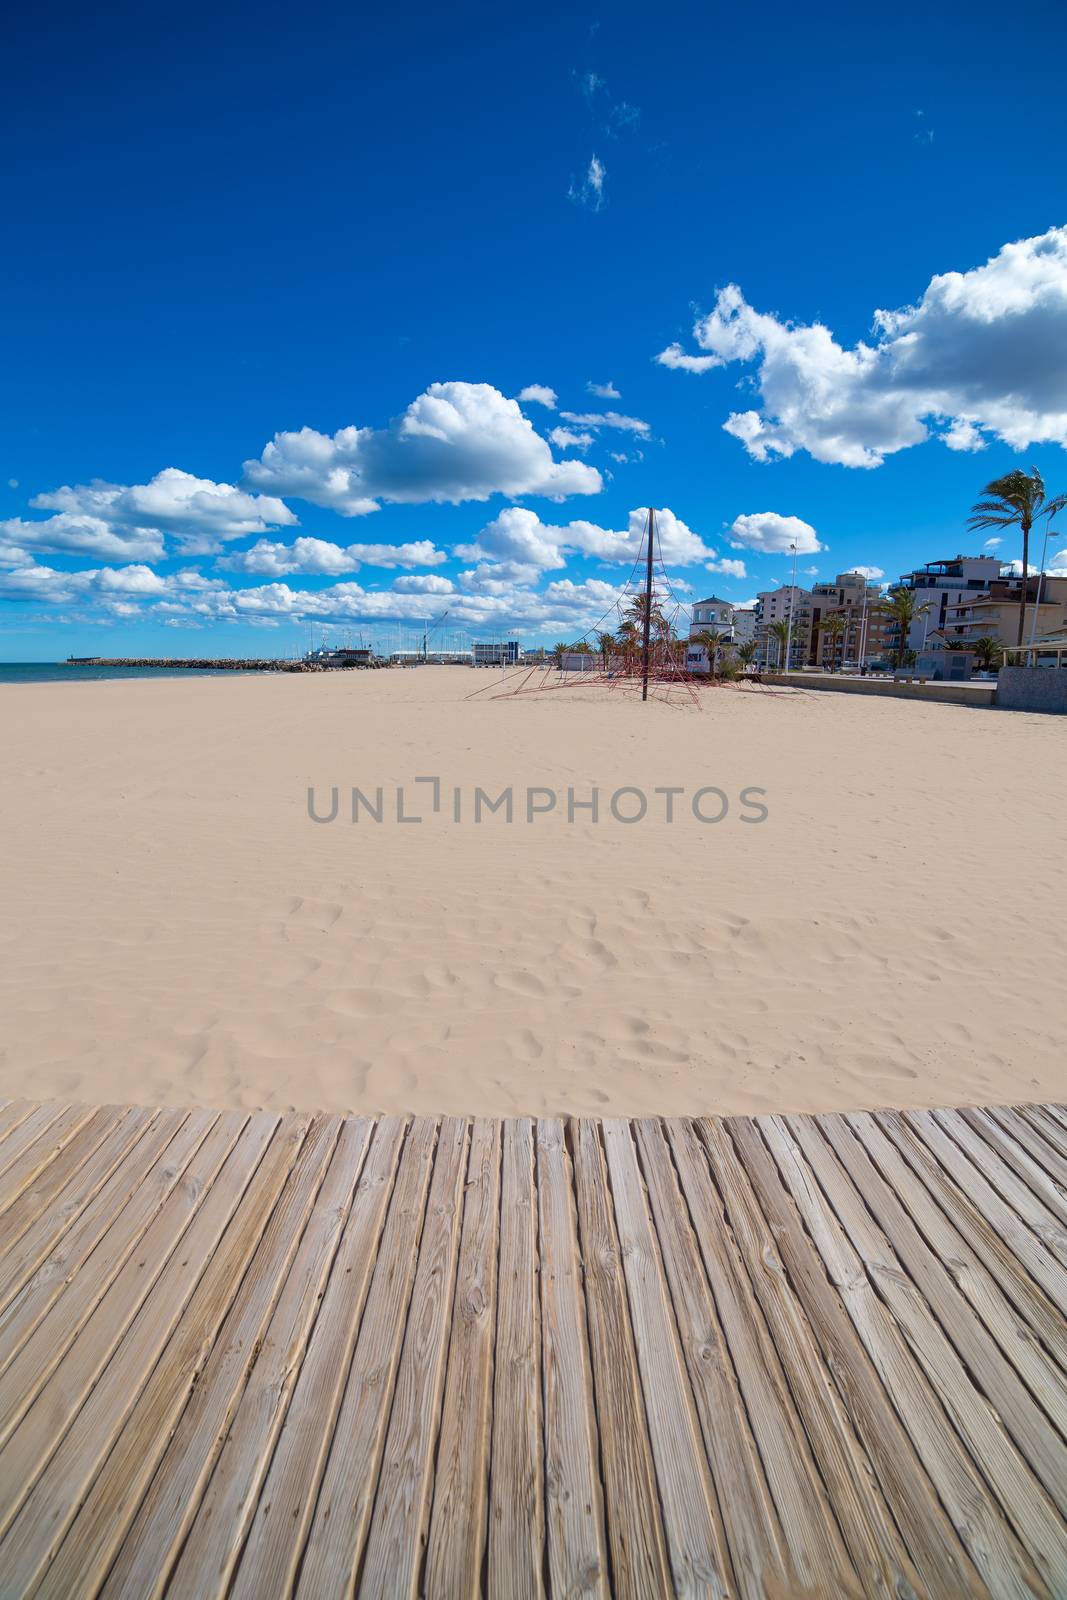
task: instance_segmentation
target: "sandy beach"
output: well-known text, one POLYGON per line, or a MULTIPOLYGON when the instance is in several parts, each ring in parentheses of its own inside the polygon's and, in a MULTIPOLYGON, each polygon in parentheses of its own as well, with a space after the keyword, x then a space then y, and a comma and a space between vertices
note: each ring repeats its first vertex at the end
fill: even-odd
MULTIPOLYGON (((1059 871, 1067 747, 1058 718, 800 692, 704 691, 699 712, 590 688, 497 699, 498 675, 435 667, 376 673, 34 685, 0 691, 4 880, 2 1094, 122 1102, 478 1113, 731 1113, 1058 1099, 1063 1095, 1067 936, 1059 871), (639 823, 616 820, 609 799, 620 788, 643 790, 649 811, 639 823), (721 822, 697 820, 692 795, 717 787, 730 803, 721 822), (510 785, 515 812, 473 813, 476 786, 494 798, 510 785), (527 789, 558 795, 555 808, 526 819, 527 789), (383 810, 350 822, 353 785, 383 810), (316 824, 308 815, 308 787, 322 816, 339 788, 337 820, 316 824), (600 789, 600 818, 566 807, 600 789), (419 823, 398 821, 396 786, 419 823), (681 789, 667 823, 665 787, 681 789)), ((706 793, 697 809, 714 818, 723 801, 706 793)), ((616 809, 633 816, 641 797, 625 794, 616 809)))

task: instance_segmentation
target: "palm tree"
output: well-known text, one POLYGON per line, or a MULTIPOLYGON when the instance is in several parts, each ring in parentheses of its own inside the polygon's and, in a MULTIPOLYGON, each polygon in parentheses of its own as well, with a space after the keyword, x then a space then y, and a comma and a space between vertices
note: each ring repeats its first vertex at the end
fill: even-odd
POLYGON ((983 636, 974 641, 973 648, 982 670, 990 672, 998 670, 1001 663, 1003 648, 996 640, 989 636, 983 636))
POLYGON ((752 664, 758 654, 758 643, 753 639, 748 640, 737 646, 736 651, 737 660, 745 670, 752 664))
POLYGON ((710 672, 713 678, 716 674, 720 651, 727 640, 727 636, 719 631, 713 629, 701 631, 694 636, 694 640, 706 649, 708 656, 710 672))
POLYGON ((562 663, 564 654, 570 647, 564 642, 557 642, 553 649, 552 655, 557 669, 562 669, 562 663))
POLYGON ((1017 644, 1023 645, 1029 566, 1029 538, 1034 521, 1041 517, 1052 518, 1067 505, 1067 493, 1046 500, 1043 480, 1038 469, 1032 466, 1030 474, 1017 469, 987 484, 983 492, 985 497, 973 506, 967 527, 975 531, 992 527, 1006 528, 1018 525, 1022 533, 1022 572, 1017 644))
POLYGON ((835 612, 828 615, 819 625, 819 633, 829 639, 831 644, 829 665, 831 672, 835 669, 837 640, 844 634, 846 627, 845 617, 839 612, 835 612))
POLYGON ((928 603, 916 605, 915 592, 903 585, 890 590, 877 609, 892 621, 897 632, 896 663, 898 668, 904 665, 904 658, 908 648, 907 639, 912 623, 927 614, 930 608, 928 603))
MULTIPOLYGON (((769 631, 778 642, 777 665, 781 670, 783 652, 790 641, 791 626, 789 619, 783 619, 772 624, 769 631)), ((788 670, 788 661, 785 666, 788 670)))
POLYGON ((611 632, 600 632, 597 637, 597 645, 602 658, 604 669, 608 668, 611 654, 617 649, 616 640, 611 632))

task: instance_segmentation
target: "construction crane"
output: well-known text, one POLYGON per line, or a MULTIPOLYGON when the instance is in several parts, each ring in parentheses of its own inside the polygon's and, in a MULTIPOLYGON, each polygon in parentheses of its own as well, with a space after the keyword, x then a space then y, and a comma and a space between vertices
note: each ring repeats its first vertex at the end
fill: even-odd
POLYGON ((428 660, 428 641, 430 636, 441 624, 446 619, 450 612, 447 609, 441 616, 431 623, 428 620, 424 628, 423 641, 423 649, 422 651, 424 663, 428 660))

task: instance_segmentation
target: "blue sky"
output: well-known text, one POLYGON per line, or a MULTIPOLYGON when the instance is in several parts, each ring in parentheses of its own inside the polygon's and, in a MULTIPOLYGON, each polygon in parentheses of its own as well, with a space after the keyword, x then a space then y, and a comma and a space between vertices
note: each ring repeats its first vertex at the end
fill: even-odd
POLYGON ((666 506, 665 553, 681 592, 745 599, 786 579, 799 518, 806 576, 866 565, 892 577, 918 562, 982 545, 962 523, 987 478, 1035 461, 1053 489, 1067 486, 1067 205, 1060 7, 1023 2, 1010 15, 992 6, 716 10, 703 5, 408 8, 370 17, 365 7, 57 9, 29 13, 5 50, 0 348, 0 658, 49 660, 71 653, 289 653, 306 642, 309 618, 358 631, 360 620, 440 614, 484 636, 575 637, 603 611, 630 569, 637 507, 666 506), (554 407, 518 396, 532 386, 553 391, 554 407))

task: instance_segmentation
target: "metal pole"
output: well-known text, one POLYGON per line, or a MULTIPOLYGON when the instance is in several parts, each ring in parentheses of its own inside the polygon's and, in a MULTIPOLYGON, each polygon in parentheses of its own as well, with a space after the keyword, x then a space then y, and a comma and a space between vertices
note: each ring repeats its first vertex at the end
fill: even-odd
POLYGON ((648 514, 646 574, 646 601, 643 631, 642 702, 647 701, 648 689, 653 569, 653 555, 655 524, 654 519, 654 509, 650 507, 648 514))
POLYGON ((784 670, 787 674, 790 668, 793 614, 796 596, 796 572, 798 548, 796 542, 791 546, 793 553, 793 561, 792 584, 789 602, 784 670))
MULTIPOLYGON (((1048 542, 1051 518, 1047 518, 1046 522, 1037 592, 1031 626, 1030 639, 1031 650, 1036 638, 1039 610, 1042 598, 1048 542)), ((1024 587, 1028 581, 1028 575, 1024 573, 1022 579, 1024 587)))

